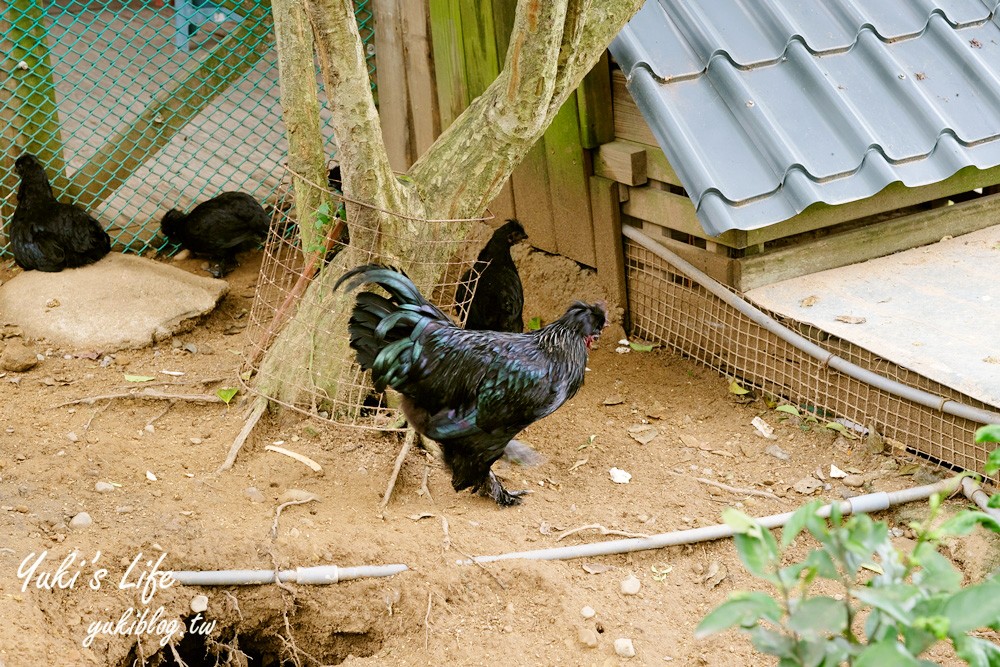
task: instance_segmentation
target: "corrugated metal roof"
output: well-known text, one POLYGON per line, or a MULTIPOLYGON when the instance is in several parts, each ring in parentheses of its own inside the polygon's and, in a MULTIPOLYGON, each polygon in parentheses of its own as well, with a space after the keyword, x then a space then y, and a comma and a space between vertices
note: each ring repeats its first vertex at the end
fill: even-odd
POLYGON ((971 165, 983 170, 1000 164, 1000 0, 649 0, 611 44, 611 51, 627 77, 629 90, 698 210, 703 227, 713 235, 733 229, 753 229, 788 219, 815 202, 838 204, 863 199, 898 181, 912 187, 938 182, 971 165))

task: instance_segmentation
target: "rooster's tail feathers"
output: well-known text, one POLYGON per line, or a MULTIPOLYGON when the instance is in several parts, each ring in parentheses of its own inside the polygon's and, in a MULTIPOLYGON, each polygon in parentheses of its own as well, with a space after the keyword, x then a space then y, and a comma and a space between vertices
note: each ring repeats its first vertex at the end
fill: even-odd
POLYGON ((370 283, 379 285, 388 292, 396 302, 423 305, 429 304, 406 274, 396 269, 378 264, 367 264, 352 269, 339 278, 332 289, 336 291, 343 283, 348 282, 347 291, 353 290, 363 284, 370 283))

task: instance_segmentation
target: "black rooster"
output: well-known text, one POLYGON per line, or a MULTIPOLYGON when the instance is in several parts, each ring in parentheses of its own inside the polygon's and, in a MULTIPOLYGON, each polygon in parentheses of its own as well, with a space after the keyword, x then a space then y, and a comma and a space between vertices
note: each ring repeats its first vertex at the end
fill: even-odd
POLYGON ((15 261, 22 269, 49 272, 58 272, 65 268, 79 267, 98 261, 110 251, 111 239, 98 222, 79 206, 58 202, 55 198, 43 166, 36 156, 25 153, 15 161, 15 169, 21 180, 18 192, 18 202, 11 220, 9 232, 11 247, 15 261))
POLYGON ((347 272, 333 287, 350 280, 348 290, 372 282, 387 291, 390 298, 366 291, 359 294, 349 322, 350 346, 355 350, 359 365, 371 372, 376 391, 391 386, 403 395, 402 410, 413 429, 440 444, 456 490, 470 488, 492 498, 501 506, 517 504, 525 491, 508 492, 490 470, 516 433, 556 410, 577 392, 583 383, 588 352, 606 324, 606 307, 601 301, 595 304, 574 303, 563 316, 550 325, 529 333, 462 330, 436 306, 430 304, 404 274, 380 265, 364 265, 347 272))
POLYGON ((237 266, 236 253, 256 248, 266 236, 269 228, 269 218, 261 205, 250 195, 240 192, 224 192, 216 197, 201 203, 186 215, 175 209, 168 211, 161 220, 161 231, 170 241, 188 249, 195 254, 207 256, 216 262, 208 270, 216 279, 224 276, 237 266))
POLYGON ((522 283, 510 253, 511 246, 528 238, 518 220, 511 219, 496 230, 489 241, 479 254, 474 266, 461 277, 456 293, 456 301, 459 305, 459 317, 468 312, 465 323, 466 329, 502 331, 521 333, 524 329, 522 312, 524 300, 522 283), (469 304, 469 289, 473 270, 479 275, 474 296, 469 304))

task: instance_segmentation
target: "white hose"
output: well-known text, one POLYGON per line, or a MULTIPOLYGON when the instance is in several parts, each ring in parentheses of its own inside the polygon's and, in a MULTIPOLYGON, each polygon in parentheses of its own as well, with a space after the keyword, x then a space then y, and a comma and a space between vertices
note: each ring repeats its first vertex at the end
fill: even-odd
POLYGON ((847 376, 914 403, 981 424, 1000 423, 1000 413, 985 410, 949 399, 897 382, 856 365, 826 350, 784 326, 712 278, 634 227, 623 225, 622 234, 671 264, 708 291, 766 330, 827 366, 847 376))
MULTIPOLYGON (((542 549, 488 556, 478 556, 468 560, 458 560, 458 564, 482 563, 514 559, 543 560, 556 560, 616 554, 667 547, 732 537, 735 532, 729 525, 720 524, 706 527, 660 534, 645 538, 633 538, 570 546, 542 549)), ((838 503, 842 515, 883 510, 895 505, 927 498, 938 492, 949 495, 959 488, 955 477, 936 483, 893 492, 883 492, 861 495, 838 503)), ((795 512, 787 512, 755 520, 766 528, 782 527, 795 512)), ((828 504, 817 509, 817 515, 823 517, 829 516, 834 504, 828 504)))
POLYGON ((985 513, 1000 521, 1000 509, 993 508, 989 507, 990 495, 983 490, 977 482, 967 476, 962 479, 962 490, 965 496, 974 503, 985 513))
POLYGON ((243 585, 253 585, 280 582, 317 585, 332 584, 348 580, 367 577, 386 577, 406 571, 408 567, 403 564, 339 567, 335 565, 329 565, 299 568, 279 571, 269 570, 176 571, 170 573, 173 579, 184 585, 214 586, 243 585))

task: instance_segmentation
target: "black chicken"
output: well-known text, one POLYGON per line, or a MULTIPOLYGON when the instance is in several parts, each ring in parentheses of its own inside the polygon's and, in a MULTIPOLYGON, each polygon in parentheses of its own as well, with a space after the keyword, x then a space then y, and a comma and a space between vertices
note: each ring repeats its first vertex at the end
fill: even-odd
POLYGON ((333 287, 350 280, 348 290, 370 282, 388 291, 389 298, 368 291, 359 294, 349 322, 350 346, 355 350, 359 365, 370 371, 377 391, 391 386, 403 395, 402 408, 412 428, 440 444, 456 490, 470 488, 494 499, 501 506, 515 505, 526 491, 508 492, 491 471, 492 464, 503 454, 506 446, 518 432, 554 411, 575 394, 583 383, 588 352, 606 324, 606 307, 601 301, 594 305, 575 302, 559 320, 537 331, 522 333, 464 330, 440 310, 428 302, 404 274, 381 265, 363 265, 344 274, 333 287))
POLYGON ((524 329, 522 312, 524 300, 522 283, 510 253, 511 246, 528 238, 518 220, 511 219, 496 230, 489 241, 479 254, 473 268, 463 273, 456 292, 456 301, 459 305, 459 316, 463 317, 468 312, 465 322, 466 329, 501 331, 521 333, 524 329), (474 296, 469 303, 469 288, 473 271, 479 275, 474 296))
POLYGON ((195 254, 207 256, 215 262, 208 270, 216 279, 224 276, 237 266, 236 253, 256 248, 266 236, 269 228, 269 218, 261 205, 250 195, 240 192, 224 192, 216 197, 201 203, 186 215, 175 209, 168 211, 161 220, 161 231, 170 241, 188 249, 195 254))
POLYGON ((42 163, 33 154, 24 154, 15 161, 15 169, 21 180, 18 192, 18 202, 11 220, 9 233, 12 252, 17 265, 26 270, 37 270, 45 272, 58 272, 65 268, 79 267, 98 261, 110 251, 111 239, 98 222, 79 206, 58 202, 54 196, 42 163))

